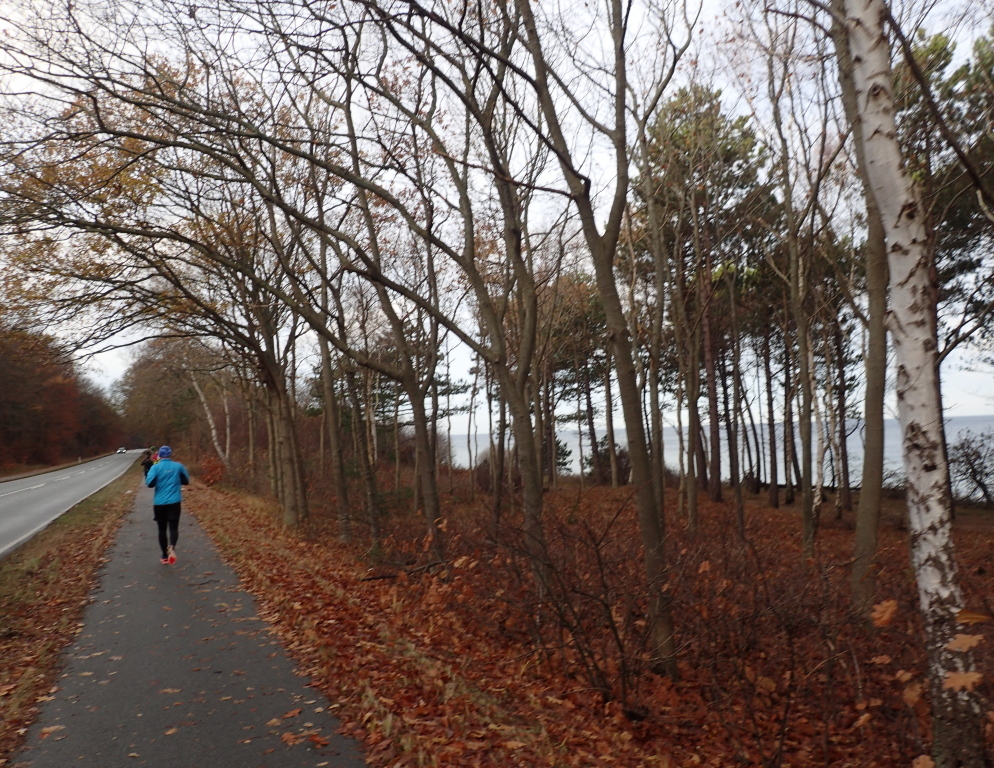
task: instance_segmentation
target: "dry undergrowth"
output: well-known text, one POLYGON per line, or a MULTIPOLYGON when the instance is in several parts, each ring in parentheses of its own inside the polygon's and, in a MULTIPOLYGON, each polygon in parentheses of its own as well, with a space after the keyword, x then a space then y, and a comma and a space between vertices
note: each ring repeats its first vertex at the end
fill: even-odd
MULTIPOLYGON (((896 597, 900 607, 893 625, 882 631, 850 621, 845 594, 852 530, 828 521, 819 535, 819 562, 800 559, 792 511, 749 506, 752 544, 747 554, 720 531, 733 529, 726 506, 704 504, 704 535, 690 541, 682 532, 673 533, 674 577, 683 642, 680 683, 644 674, 637 692, 645 720, 630 720, 616 701, 606 703, 578 676, 569 648, 549 656, 536 653, 525 595, 504 554, 482 545, 472 532, 472 509, 450 505, 447 513, 464 526, 449 525, 452 560, 434 571, 396 565, 371 569, 361 552, 337 542, 328 526, 312 525, 308 540, 283 528, 272 505, 240 494, 211 490, 189 505, 250 590, 302 669, 329 696, 346 732, 364 741, 371 766, 512 766, 792 765, 875 766, 905 765, 926 751, 929 725, 921 690, 924 661, 904 532, 888 522, 881 536, 881 595, 896 597)), ((958 542, 970 605, 991 589, 992 527, 984 525, 958 542)), ((550 515, 591 519, 624 503, 625 493, 597 489, 549 496, 550 515)), ((397 517, 391 523, 394 534, 406 525, 414 542, 417 519, 397 517)), ((402 547, 413 563, 420 548, 402 547)), ((633 529, 618 539, 638 542, 633 529)), ((630 561, 638 568, 637 542, 630 561)))

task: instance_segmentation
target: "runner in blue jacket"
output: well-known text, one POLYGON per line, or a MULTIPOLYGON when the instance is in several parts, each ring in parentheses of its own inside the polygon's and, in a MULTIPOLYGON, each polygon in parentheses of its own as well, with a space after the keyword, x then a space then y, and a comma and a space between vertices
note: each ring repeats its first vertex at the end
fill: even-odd
POLYGON ((161 563, 172 564, 176 562, 175 546, 178 540, 178 530, 181 508, 181 485, 189 485, 190 479, 186 467, 170 458, 172 453, 170 446, 161 446, 158 451, 159 461, 150 468, 145 480, 147 486, 155 489, 153 502, 154 518, 158 526, 159 541, 162 552, 161 563), (167 541, 167 525, 169 535, 167 541))

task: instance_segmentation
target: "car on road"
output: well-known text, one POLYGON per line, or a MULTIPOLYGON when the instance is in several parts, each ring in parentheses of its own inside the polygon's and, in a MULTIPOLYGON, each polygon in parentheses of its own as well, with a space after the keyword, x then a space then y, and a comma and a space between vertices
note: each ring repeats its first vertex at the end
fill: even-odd
POLYGON ((127 452, 127 448, 125 447, 121 447, 115 452, 119 454, 125 453, 127 452))

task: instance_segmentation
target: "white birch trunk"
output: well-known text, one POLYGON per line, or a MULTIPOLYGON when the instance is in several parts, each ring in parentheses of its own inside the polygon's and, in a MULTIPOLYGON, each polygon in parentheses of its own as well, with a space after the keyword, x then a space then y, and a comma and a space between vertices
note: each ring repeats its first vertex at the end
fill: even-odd
POLYGON ((222 400, 225 419, 225 457, 226 463, 231 454, 231 417, 228 394, 227 384, 222 384, 222 400))
POLYGON ((933 717, 933 758, 939 768, 987 766, 984 752, 980 700, 962 673, 976 673, 971 652, 952 650, 947 646, 957 630, 957 614, 963 607, 963 597, 958 584, 951 533, 951 500, 948 494, 948 469, 942 450, 942 419, 937 373, 937 344, 924 215, 914 184, 904 168, 895 124, 889 44, 883 29, 888 10, 882 0, 845 0, 846 28, 850 44, 869 186, 879 207, 885 228, 890 274, 890 323, 897 371, 896 390, 902 435, 912 559, 925 627, 933 717))
POLYGON ((221 446, 216 424, 204 393, 192 370, 186 370, 189 376, 195 391, 200 401, 206 417, 213 444, 218 455, 225 467, 229 466, 227 452, 221 446))

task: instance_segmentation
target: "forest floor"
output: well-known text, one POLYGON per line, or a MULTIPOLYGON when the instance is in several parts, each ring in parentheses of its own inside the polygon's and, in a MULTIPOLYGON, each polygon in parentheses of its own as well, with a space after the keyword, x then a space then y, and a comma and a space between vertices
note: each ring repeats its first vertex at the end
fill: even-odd
MULTIPOLYGON (((881 524, 878 593, 885 627, 854 620, 849 610, 848 575, 853 540, 851 512, 836 520, 826 503, 814 560, 800 557, 800 518, 793 508, 771 509, 754 497, 746 506, 748 544, 734 536, 733 505, 702 502, 701 532, 691 537, 682 522, 670 525, 671 594, 679 642, 679 681, 659 677, 638 663, 630 637, 640 624, 637 587, 640 553, 630 489, 566 487, 548 494, 549 544, 574 553, 561 561, 563 584, 572 583, 558 615, 588 617, 566 633, 548 620, 555 610, 529 593, 527 572, 512 546, 501 546, 484 503, 451 496, 446 505, 449 560, 432 568, 417 516, 396 509, 388 521, 387 551, 407 555, 373 564, 367 554, 337 541, 334 528, 316 515, 307 537, 293 534, 278 524, 271 504, 219 489, 196 497, 191 508, 246 584, 303 669, 336 705, 344 731, 364 741, 373 766, 697 766, 767 765, 906 766, 927 752, 929 729, 924 657, 901 500, 888 500, 881 524), (582 562, 605 566, 590 579, 568 570, 582 562), (600 620, 588 605, 612 603, 600 620), (597 550, 587 560, 575 553, 585 546, 597 550)), ((991 616, 994 581, 994 513, 963 509, 956 524, 957 551, 968 608, 991 616)), ((991 703, 992 629, 989 623, 962 630, 982 638, 978 662, 987 675, 980 688, 991 703)), ((988 714, 988 737, 994 736, 994 711, 988 714)))
MULTIPOLYGON (((799 514, 792 508, 771 509, 754 497, 746 504, 747 544, 736 536, 732 504, 702 502, 700 530, 691 537, 683 520, 670 521, 667 545, 671 574, 667 583, 679 642, 678 681, 653 674, 640 657, 639 545, 630 489, 586 488, 568 484, 548 496, 549 546, 570 556, 557 559, 563 586, 559 608, 529 592, 530 577, 510 533, 500 534, 481 495, 471 502, 465 488, 450 495, 445 506, 448 561, 432 563, 419 518, 401 496, 388 512, 385 547, 379 557, 338 541, 335 527, 318 504, 304 533, 283 528, 273 503, 234 490, 200 487, 183 503, 213 538, 305 674, 328 696, 345 732, 363 741, 371 766, 732 766, 755 765, 907 766, 928 751, 929 722, 920 629, 901 500, 888 500, 881 524, 878 585, 879 627, 853 619, 848 608, 848 575, 853 534, 850 512, 837 522, 826 504, 814 559, 800 556, 799 514), (569 633, 549 618, 575 616, 569 633)), ((131 498, 125 484, 138 482, 134 470, 104 490, 102 515, 90 509, 73 525, 91 525, 98 534, 79 547, 79 528, 55 526, 0 564, 0 608, 6 620, 0 638, 0 766, 6 762, 56 673, 58 649, 73 636, 102 552, 131 498)), ((994 513, 962 509, 954 530, 967 608, 989 617, 994 586, 994 513)), ((994 634, 989 621, 962 630, 982 640, 977 648, 982 692, 991 707, 994 634)), ((994 744, 994 713, 988 713, 988 742, 994 744)))

